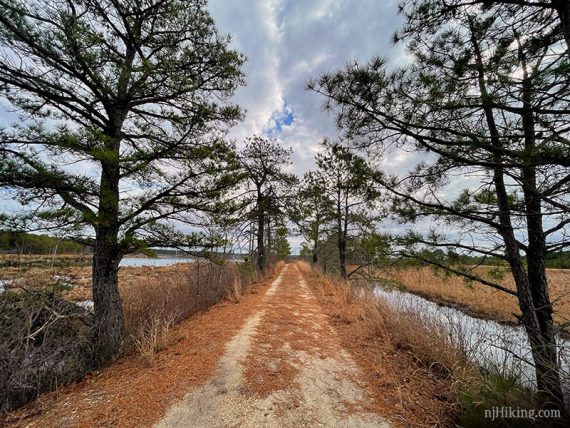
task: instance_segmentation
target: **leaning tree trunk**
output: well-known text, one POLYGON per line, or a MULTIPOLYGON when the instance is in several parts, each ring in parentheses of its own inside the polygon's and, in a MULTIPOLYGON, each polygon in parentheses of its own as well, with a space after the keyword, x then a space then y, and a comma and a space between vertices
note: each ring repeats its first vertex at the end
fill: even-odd
POLYGON ((529 236, 529 245, 527 251, 527 259, 528 265, 526 271, 520 255, 518 246, 510 220, 508 205, 508 198, 502 178, 498 173, 498 167, 495 171, 495 181, 499 204, 499 217, 503 227, 501 231, 505 244, 506 254, 516 285, 518 301, 522 316, 522 322, 528 337, 532 353, 537 381, 537 386, 545 404, 564 410, 564 400, 557 357, 556 341, 551 314, 552 309, 548 294, 544 262, 545 258, 544 247, 542 228, 536 229, 536 213, 532 213, 528 207, 527 217, 529 236))
POLYGON ((535 369, 538 390, 542 398, 542 402, 548 406, 553 406, 562 410, 565 408, 557 356, 556 339, 552 322, 552 318, 549 310, 537 307, 532 297, 538 289, 546 285, 531 282, 525 272, 519 269, 518 273, 513 272, 519 298, 519 305, 522 315, 521 319, 530 343, 535 369))
MULTIPOLYGON (((518 301, 522 316, 521 320, 527 334, 531 348, 534 363, 538 389, 546 405, 551 406, 564 410, 564 401, 557 357, 556 343, 551 314, 551 306, 548 295, 544 263, 544 257, 531 251, 527 252, 529 264, 526 271, 524 266, 507 212, 505 208, 507 196, 503 186, 497 186, 502 189, 497 193, 500 201, 499 216, 503 225, 502 234, 505 244, 506 254, 516 286, 518 301), (531 254, 536 255, 536 259, 531 260, 531 254)), ((503 180, 496 180, 497 184, 503 180)))
MULTIPOLYGON (((526 270, 520 256, 517 242, 514 235, 508 212, 508 198, 502 178, 498 179, 497 168, 495 172, 495 181, 499 203, 499 217, 503 227, 501 231, 505 244, 506 254, 516 286, 518 301, 522 316, 521 319, 529 340, 535 367, 537 386, 545 404, 564 410, 564 401, 557 358, 556 341, 552 320, 552 309, 548 295, 546 276, 544 251, 535 246, 536 242, 528 247, 527 254, 529 263, 526 270)), ((537 236, 529 236, 529 245, 537 236)), ((534 229, 530 228, 529 233, 534 229)))

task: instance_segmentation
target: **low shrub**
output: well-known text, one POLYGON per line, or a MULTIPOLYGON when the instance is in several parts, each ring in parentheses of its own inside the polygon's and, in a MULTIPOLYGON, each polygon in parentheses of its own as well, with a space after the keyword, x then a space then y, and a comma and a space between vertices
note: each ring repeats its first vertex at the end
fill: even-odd
POLYGON ((60 385, 81 379, 91 367, 92 344, 90 338, 90 316, 84 309, 62 299, 61 290, 56 287, 28 290, 8 291, 0 295, 0 411, 7 411, 34 399, 42 392, 53 389, 60 385))

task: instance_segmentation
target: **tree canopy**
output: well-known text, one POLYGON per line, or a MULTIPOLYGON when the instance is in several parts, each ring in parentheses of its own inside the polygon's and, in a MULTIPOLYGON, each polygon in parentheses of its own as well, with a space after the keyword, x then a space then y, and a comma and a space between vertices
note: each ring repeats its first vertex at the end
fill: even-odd
POLYGON ((222 173, 231 163, 231 147, 221 139, 220 125, 234 123, 240 116, 239 108, 214 102, 229 96, 242 81, 240 66, 243 60, 239 54, 227 48, 228 39, 218 35, 203 1, 95 2, 1 1, 0 32, 3 48, 0 54, 2 93, 22 115, 22 122, 2 130, 0 183, 16 190, 18 200, 35 208, 40 205, 35 218, 26 217, 21 220, 35 220, 37 228, 56 221, 58 225, 73 223, 78 236, 90 238, 91 231, 77 226, 93 226, 115 220, 122 237, 122 251, 130 251, 140 239, 145 245, 168 245, 165 218, 191 222, 192 209, 214 210, 217 194, 229 183, 222 173), (113 187, 110 192, 120 194, 116 214, 105 214, 102 202, 117 195, 105 195, 105 187, 113 187))

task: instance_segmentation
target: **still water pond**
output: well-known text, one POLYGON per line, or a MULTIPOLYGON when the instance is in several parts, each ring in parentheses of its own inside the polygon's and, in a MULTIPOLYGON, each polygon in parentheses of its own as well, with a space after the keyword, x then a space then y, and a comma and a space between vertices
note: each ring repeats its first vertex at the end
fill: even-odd
POLYGON ((192 261, 192 258, 123 258, 120 263, 120 267, 128 267, 151 266, 167 266, 176 264, 181 263, 188 263, 192 261))

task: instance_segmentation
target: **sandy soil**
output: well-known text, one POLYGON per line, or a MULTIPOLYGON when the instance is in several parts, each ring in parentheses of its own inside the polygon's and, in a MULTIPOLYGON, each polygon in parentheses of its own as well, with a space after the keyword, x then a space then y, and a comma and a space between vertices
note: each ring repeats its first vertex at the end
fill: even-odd
POLYGON ((249 318, 241 329, 227 345, 214 374, 204 385, 194 389, 182 400, 170 408, 164 418, 156 424, 156 428, 179 427, 291 427, 314 426, 357 427, 388 427, 388 422, 379 415, 364 410, 369 398, 360 371, 348 352, 342 348, 340 340, 329 324, 321 308, 295 265, 288 265, 271 285, 258 308, 249 318))

